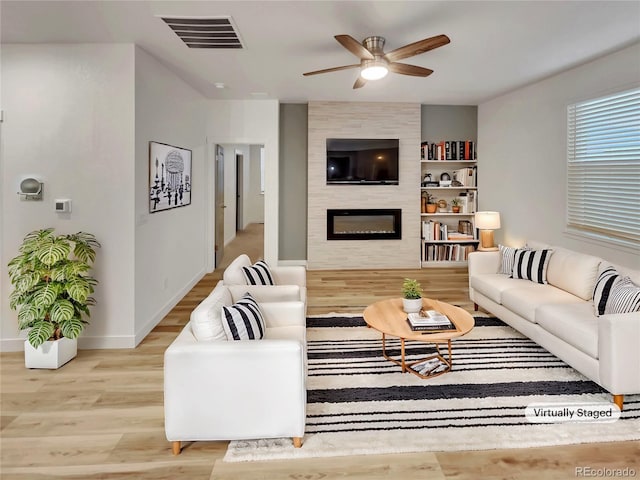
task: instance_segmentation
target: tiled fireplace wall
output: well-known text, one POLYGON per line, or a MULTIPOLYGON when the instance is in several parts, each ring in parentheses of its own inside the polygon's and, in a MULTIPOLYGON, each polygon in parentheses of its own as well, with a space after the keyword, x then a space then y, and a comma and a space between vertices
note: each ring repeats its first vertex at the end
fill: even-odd
POLYGON ((421 104, 386 103, 310 102, 308 109, 308 223, 307 260, 309 269, 416 268, 420 266, 419 242, 420 228, 420 159, 419 152, 421 129, 421 104), (326 138, 399 138, 399 185, 326 185, 326 138), (402 240, 327 240, 327 209, 402 209, 402 240))

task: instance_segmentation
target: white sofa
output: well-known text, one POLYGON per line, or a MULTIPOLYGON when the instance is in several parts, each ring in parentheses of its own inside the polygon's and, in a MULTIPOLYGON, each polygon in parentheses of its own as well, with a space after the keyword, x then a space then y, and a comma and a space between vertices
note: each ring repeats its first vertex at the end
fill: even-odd
POLYGON ((221 326, 220 310, 222 305, 229 306, 245 293, 246 289, 225 287, 220 281, 209 296, 192 312, 190 321, 166 351, 164 357, 164 405, 166 438, 172 442, 173 454, 180 454, 182 441, 199 441, 254 439, 292 437, 294 445, 300 448, 305 429, 306 409, 306 321, 303 302, 298 301, 276 302, 264 291, 255 295, 265 320, 265 334, 262 340, 227 340, 221 326))
MULTIPOLYGON (((476 306, 480 306, 534 341, 614 395, 613 400, 622 410, 624 394, 640 394, 640 312, 596 316, 593 303, 593 291, 601 262, 611 264, 600 258, 557 247, 534 242, 529 244, 533 249, 549 248, 553 250, 548 264, 547 275, 548 284, 539 284, 528 280, 511 278, 498 272, 502 255, 498 252, 475 252, 470 254, 468 259, 470 297, 476 306)), ((613 264, 620 274, 629 276, 636 285, 640 285, 640 271, 613 264)))
POLYGON ((303 302, 306 308, 307 295, 306 282, 306 269, 302 266, 268 266, 273 277, 275 286, 248 285, 242 269, 242 267, 248 267, 252 265, 250 258, 245 254, 241 254, 229 264, 223 273, 223 284, 229 286, 246 286, 245 290, 253 294, 267 289, 271 290, 270 296, 278 294, 278 299, 282 301, 299 300, 303 302))

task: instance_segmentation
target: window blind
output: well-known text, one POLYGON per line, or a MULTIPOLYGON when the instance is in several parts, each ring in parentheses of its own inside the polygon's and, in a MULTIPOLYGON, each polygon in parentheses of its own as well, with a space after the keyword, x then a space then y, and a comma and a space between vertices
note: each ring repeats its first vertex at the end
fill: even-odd
POLYGON ((605 239, 627 246, 640 247, 640 87, 635 89, 575 104, 568 106, 567 152, 567 228, 571 231, 605 239))

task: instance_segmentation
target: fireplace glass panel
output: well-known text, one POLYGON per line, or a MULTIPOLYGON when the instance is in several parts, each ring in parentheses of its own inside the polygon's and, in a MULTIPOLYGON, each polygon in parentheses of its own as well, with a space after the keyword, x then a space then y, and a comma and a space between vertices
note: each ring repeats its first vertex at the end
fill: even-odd
POLYGON ((327 210, 327 240, 365 240, 388 239, 401 239, 401 209, 352 209, 350 210, 327 210))

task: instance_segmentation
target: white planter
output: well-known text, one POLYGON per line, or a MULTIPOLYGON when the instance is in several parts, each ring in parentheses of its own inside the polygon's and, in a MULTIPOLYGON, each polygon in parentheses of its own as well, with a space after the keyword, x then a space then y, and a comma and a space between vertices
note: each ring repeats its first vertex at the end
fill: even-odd
POLYGON ((46 341, 36 349, 26 339, 25 344, 25 364, 26 368, 57 369, 77 356, 77 339, 69 339, 64 337, 60 339, 52 341, 46 341))
POLYGON ((422 299, 409 299, 403 298, 403 308, 406 313, 416 313, 420 311, 422 307, 422 299))

